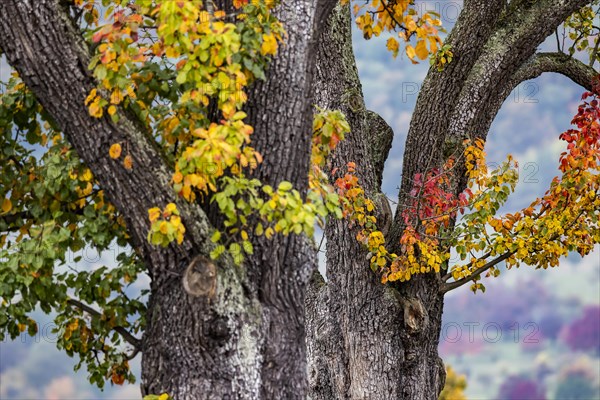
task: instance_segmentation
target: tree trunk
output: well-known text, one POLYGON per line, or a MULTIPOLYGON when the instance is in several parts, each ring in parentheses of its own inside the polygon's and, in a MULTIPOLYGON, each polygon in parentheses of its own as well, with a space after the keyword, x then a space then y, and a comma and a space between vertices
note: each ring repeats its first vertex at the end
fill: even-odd
MULTIPOLYGON (((378 276, 370 271, 366 252, 355 239, 356 231, 343 221, 330 221, 327 226, 327 281, 313 274, 305 300, 307 283, 316 264, 315 248, 306 237, 276 237, 270 241, 254 238, 255 254, 240 268, 229 260, 219 261, 215 277, 206 257, 210 250, 211 222, 200 206, 178 199, 169 184, 173 168, 165 162, 156 143, 135 118, 122 114, 119 123, 90 117, 83 101, 95 83, 88 70, 89 50, 59 0, 0 0, 0 48, 94 174, 110 200, 124 216, 135 248, 152 278, 146 329, 142 343, 142 393, 169 393, 176 399, 293 399, 306 397, 308 356, 308 383, 311 399, 435 399, 444 385, 444 367, 437 353, 443 301, 439 274, 420 275, 403 284, 381 285, 378 276), (146 242, 148 208, 176 202, 187 230, 183 245, 157 249, 146 242), (181 281, 189 264, 194 263, 209 289, 193 297, 185 291, 181 281), (130 171, 107 156, 110 145, 116 142, 127 142, 135 167, 130 171), (305 303, 307 312, 306 348, 305 344, 305 303)), ((331 19, 326 19, 336 2, 329 0, 283 0, 277 12, 290 36, 270 68, 267 81, 255 85, 249 96, 250 123, 255 127, 254 144, 266 160, 256 174, 266 184, 276 185, 284 179, 305 190, 310 158, 312 103, 331 109, 342 109, 353 129, 331 160, 331 167, 342 171, 348 162, 356 162, 358 176, 369 197, 379 196, 383 166, 394 133, 379 116, 366 110, 352 52, 349 7, 338 6, 331 19)), ((510 87, 543 71, 560 69, 564 74, 586 74, 590 71, 565 65, 576 61, 557 58, 545 63, 533 54, 541 41, 569 15, 588 0, 466 0, 459 21, 448 39, 456 58, 444 71, 430 70, 420 95, 408 135, 399 202, 403 205, 414 175, 442 162, 446 143, 473 134, 483 137, 510 87)), ((394 252, 403 229, 398 211, 386 240, 394 252)), ((459 181, 455 191, 461 191, 464 183, 459 181)))
MULTIPOLYGON (((356 229, 351 229, 345 221, 330 221, 326 227, 327 245, 327 283, 317 276, 312 279, 307 302, 308 324, 310 398, 315 399, 434 399, 443 386, 444 378, 443 365, 436 352, 441 324, 442 298, 438 291, 438 282, 430 277, 423 277, 413 284, 398 289, 382 285, 378 276, 370 270, 367 253, 356 240, 356 229)), ((383 164, 391 145, 393 131, 378 115, 366 110, 352 50, 349 8, 339 6, 334 12, 320 40, 317 79, 315 86, 318 105, 325 108, 343 110, 353 130, 337 149, 331 167, 343 171, 348 162, 355 161, 360 183, 371 197, 379 196, 383 164)))
MULTIPOLYGON (((312 278, 307 297, 307 330, 310 397, 314 399, 437 399, 445 380, 444 365, 437 352, 443 308, 443 281, 438 273, 413 276, 409 282, 382 285, 377 276, 370 271, 366 251, 355 241, 356 231, 343 222, 333 221, 327 224, 326 281, 318 273, 312 278)), ((397 252, 404 227, 400 212, 412 187, 414 175, 441 165, 449 148, 469 137, 486 138, 489 127, 501 104, 515 86, 546 71, 558 71, 582 83, 595 74, 594 70, 567 57, 534 57, 536 48, 566 17, 588 2, 583 0, 543 1, 466 0, 460 16, 446 42, 452 46, 454 60, 442 71, 431 68, 422 87, 412 119, 405 149, 403 173, 400 183, 399 205, 386 241, 391 250, 397 252)), ((315 89, 317 104, 324 108, 343 110, 353 130, 337 149, 331 167, 343 170, 348 162, 355 162, 360 183, 374 199, 380 190, 383 163, 388 154, 392 131, 377 115, 366 110, 352 52, 349 7, 337 7, 323 31, 320 41, 315 89)), ((465 179, 455 179, 457 194, 465 189, 465 179)), ((456 177, 463 176, 464 168, 459 166, 456 177)))
MULTIPOLYGON (((8 0, 0 2, 0 45, 9 61, 58 124, 80 156, 90 168, 109 198, 124 216, 133 238, 132 244, 145 263, 152 278, 151 291, 142 346, 142 394, 167 392, 176 399, 305 399, 307 390, 304 308, 306 282, 316 266, 316 253, 311 241, 302 236, 276 237, 272 240, 255 240, 255 253, 242 267, 236 267, 230 260, 220 261, 216 267, 217 276, 204 275, 206 285, 217 289, 192 296, 184 290, 181 278, 192 261, 204 272, 212 270, 206 257, 210 249, 211 224, 201 207, 178 199, 169 184, 173 168, 164 161, 156 144, 131 116, 123 115, 117 124, 106 116, 100 119, 90 117, 84 102, 95 83, 88 70, 89 51, 59 0, 8 0), (156 206, 164 207, 169 201, 177 204, 187 229, 184 244, 163 249, 149 245, 145 238, 148 230, 147 209, 156 206), (108 157, 108 149, 114 142, 127 142, 135 167, 130 172, 108 157)), ((267 82, 257 83, 249 95, 250 124, 255 127, 254 146, 266 159, 255 175, 266 184, 276 185, 284 179, 301 189, 306 189, 310 157, 312 109, 312 80, 315 61, 318 25, 332 7, 328 1, 296 0, 282 3, 277 12, 288 33, 287 41, 269 68, 267 82)))

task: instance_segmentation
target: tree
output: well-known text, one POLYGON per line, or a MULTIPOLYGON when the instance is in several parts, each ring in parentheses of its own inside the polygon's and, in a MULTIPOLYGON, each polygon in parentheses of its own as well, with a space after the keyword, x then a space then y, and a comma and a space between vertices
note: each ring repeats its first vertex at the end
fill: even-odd
MULTIPOLYGON (((595 29, 588 23, 594 14, 587 1, 466 1, 458 22, 443 44, 438 36, 439 21, 433 13, 419 13, 409 1, 364 3, 353 10, 366 38, 395 30, 413 62, 431 57, 432 66, 419 97, 407 141, 396 216, 387 215, 388 202, 379 190, 393 132, 380 117, 365 108, 351 48, 349 6, 326 0, 266 2, 230 1, 101 1, 111 23, 102 23, 94 0, 8 0, 0 3, 0 47, 17 73, 8 85, 0 106, 3 145, 0 226, 4 258, 0 327, 11 335, 37 326, 27 315, 37 306, 57 312, 61 348, 80 356, 95 384, 132 379, 127 361, 142 352, 142 392, 182 399, 211 398, 331 398, 412 399, 435 398, 444 386, 445 370, 437 352, 444 294, 467 284, 482 291, 481 274, 498 275, 498 263, 555 266, 569 250, 587 254, 600 239, 598 231, 598 104, 591 92, 574 121, 576 128, 561 137, 570 144, 560 161, 562 175, 545 195, 520 213, 497 217, 496 212, 515 186, 517 178, 513 159, 487 173, 482 145, 500 105, 518 83, 550 71, 564 74, 594 93, 595 69, 563 53, 535 53, 539 44, 567 19, 578 51, 595 29), (115 241, 130 245, 134 252, 120 255, 117 268, 87 272, 59 271, 56 265, 67 264, 66 253, 89 245, 101 251, 115 241), (327 282, 316 272, 316 246, 310 239, 316 221, 324 223, 327 240, 327 282), (151 277, 149 298, 130 299, 123 287, 145 272, 151 277), (464 257, 465 263, 447 265, 451 247, 464 257)), ((400 41, 391 39, 387 48, 398 55, 400 41)), ((589 49, 592 62, 598 58, 595 45, 589 49)))
POLYGON ((511 376, 504 382, 500 388, 498 396, 503 399, 511 399, 546 400, 545 390, 539 386, 536 382, 523 377, 515 376, 511 376))
POLYGON ((595 381, 595 377, 591 376, 590 372, 583 370, 576 370, 574 371, 570 371, 565 374, 560 381, 555 393, 554 398, 558 399, 573 400, 596 398, 600 395, 598 385, 595 381))
POLYGON ((446 370, 446 379, 444 388, 440 394, 439 399, 442 400, 465 400, 466 396, 464 395, 464 391, 467 385, 466 379, 463 375, 458 375, 450 366, 446 370))
POLYGON ((571 349, 575 351, 585 351, 594 354, 600 354, 600 346, 598 342, 600 338, 600 307, 596 306, 585 307, 583 316, 576 320, 566 327, 564 335, 564 340, 571 349))

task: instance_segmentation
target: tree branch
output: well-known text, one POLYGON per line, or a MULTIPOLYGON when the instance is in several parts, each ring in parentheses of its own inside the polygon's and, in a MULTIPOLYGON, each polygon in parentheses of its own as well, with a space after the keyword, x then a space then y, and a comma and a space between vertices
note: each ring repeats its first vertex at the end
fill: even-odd
MULTIPOLYGON (((478 269, 472 274, 467 277, 461 279, 457 281, 447 284, 442 285, 439 291, 443 294, 447 292, 463 285, 468 282, 473 280, 486 271, 490 268, 496 265, 500 262, 510 257, 516 253, 516 251, 510 251, 512 252, 507 252, 486 264, 478 269)), ((579 219, 584 213, 583 208, 574 219, 567 225, 566 229, 569 229, 575 225, 579 219)), ((561 235, 557 233, 551 237, 548 241, 550 242, 558 239, 561 235)), ((537 213, 537 218, 541 217, 543 210, 538 214, 537 213)), ((485 258, 484 259, 488 257, 490 253, 488 253, 481 258, 485 258)))
POLYGON ((204 253, 208 254, 210 243, 208 239, 211 228, 207 218, 199 206, 190 204, 179 198, 170 185, 172 170, 162 156, 157 144, 136 118, 120 113, 120 122, 114 123, 107 114, 100 118, 90 117, 84 99, 97 84, 88 69, 90 57, 87 45, 58 0, 1 0, 0 5, 0 45, 6 54, 9 64, 18 71, 20 76, 45 109, 53 118, 84 162, 91 170, 109 199, 124 217, 133 245, 140 253, 148 266, 160 266, 164 268, 177 263, 175 257, 167 255, 175 249, 160 249, 149 244, 146 238, 149 227, 147 209, 157 206, 163 207, 169 203, 176 203, 181 214, 187 233, 178 255, 204 253), (121 163, 108 157, 108 150, 115 142, 126 142, 133 162, 133 169, 127 171, 121 163))
POLYGON ((454 282, 443 284, 440 288, 440 293, 444 294, 452 290, 464 285, 480 276, 484 272, 510 257, 516 253, 516 251, 510 251, 512 252, 507 252, 482 266, 470 275, 459 280, 454 282))
MULTIPOLYGON (((141 340, 132 335, 129 331, 123 327, 119 326, 112 327, 112 329, 123 337, 123 339, 134 347, 134 350, 132 358, 140 351, 141 347, 141 340)), ((103 314, 90 306, 80 301, 75 299, 69 298, 67 301, 68 304, 81 310, 93 316, 99 317, 103 314)))
POLYGON ((584 63, 561 52, 555 52, 553 53, 537 53, 520 68, 514 76, 512 83, 513 88, 523 81, 536 78, 545 72, 552 72, 561 74, 567 77, 587 90, 592 90, 592 81, 598 76, 599 72, 584 63))
MULTIPOLYGON (((443 282, 447 282, 452 276, 452 274, 453 273, 449 272, 446 274, 441 278, 443 282)), ((486 259, 492 254, 489 252, 480 258, 482 259, 486 259)), ((472 265, 472 262, 466 265, 469 269, 472 265)))
MULTIPOLYGON (((496 84, 493 95, 488 98, 484 101, 479 102, 480 106, 480 110, 474 115, 466 127, 462 128, 462 132, 487 132, 499 110, 504 102, 510 94, 518 85, 527 80, 536 78, 545 72, 553 72, 562 74, 583 87, 587 90, 592 90, 592 83, 594 78, 598 75, 598 71, 582 62, 559 52, 552 53, 537 53, 533 55, 526 61, 521 66, 504 84, 496 84)), ((456 136, 461 130, 455 129, 453 133, 456 136)))
MULTIPOLYGON (((485 138, 489 127, 499 108, 510 92, 519 82, 514 76, 520 72, 522 67, 535 59, 536 49, 567 17, 589 2, 589 0, 525 0, 511 3, 506 13, 502 16, 485 46, 485 50, 470 73, 457 101, 457 106, 451 118, 449 133, 450 137, 461 139, 476 135, 485 138)), ((544 56, 540 59, 539 66, 550 67, 548 57, 544 56)), ((571 64, 559 66, 566 72, 565 68, 572 68, 571 64)), ((556 62, 553 67, 559 67, 556 62)))

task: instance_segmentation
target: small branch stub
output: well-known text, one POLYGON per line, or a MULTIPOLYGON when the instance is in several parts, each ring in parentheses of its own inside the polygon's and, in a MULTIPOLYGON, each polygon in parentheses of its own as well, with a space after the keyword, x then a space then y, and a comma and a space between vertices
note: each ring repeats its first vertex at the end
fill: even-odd
POLYGON ((195 257, 188 267, 187 267, 182 279, 183 287, 188 294, 195 297, 205 297, 211 299, 215 296, 217 280, 217 273, 215 265, 210 260, 203 256, 200 255, 195 257))

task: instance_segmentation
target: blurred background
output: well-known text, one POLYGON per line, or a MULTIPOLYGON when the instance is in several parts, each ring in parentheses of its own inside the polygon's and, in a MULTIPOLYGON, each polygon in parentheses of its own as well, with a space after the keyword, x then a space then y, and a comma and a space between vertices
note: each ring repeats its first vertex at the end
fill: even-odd
MULTIPOLYGON (((526 266, 508 271, 503 269, 500 278, 484 280, 487 293, 474 295, 466 286, 448 295, 445 306, 444 321, 440 342, 441 357, 458 373, 466 376, 468 383, 466 394, 469 399, 511 400, 542 399, 571 400, 600 400, 600 247, 584 258, 576 254, 562 260, 559 268, 539 270, 526 266)), ((534 198, 543 195, 553 177, 558 175, 558 157, 565 147, 558 139, 560 133, 568 129, 584 90, 558 74, 547 74, 535 80, 523 83, 509 96, 491 129, 486 147, 490 163, 502 162, 510 152, 519 162, 520 180, 516 191, 501 212, 513 212, 529 205, 534 198)), ((34 316, 40 327, 37 337, 22 336, 16 340, 0 342, 0 400, 140 399, 138 385, 107 387, 102 393, 87 382, 85 369, 74 373, 73 368, 77 361, 56 349, 51 317, 40 312, 34 316)), ((385 47, 386 38, 382 37, 366 42, 358 32, 354 38, 355 52, 368 108, 379 113, 393 128, 395 133, 392 151, 386 165, 383 190, 391 200, 396 200, 406 136, 419 89, 429 64, 412 65, 404 56, 394 60, 385 47)), ((445 26, 450 29, 458 17, 463 2, 443 1, 418 2, 418 6, 440 13, 445 26)), ((77 268, 92 269, 111 264, 119 248, 101 255, 88 250, 77 268)), ((0 80, 6 80, 10 68, 0 59, 0 80)), ((139 356, 133 363, 133 370, 139 377, 139 356)), ((554 40, 548 40, 543 47, 552 51, 554 40)), ((142 280, 132 290, 138 290, 148 285, 142 280)))

